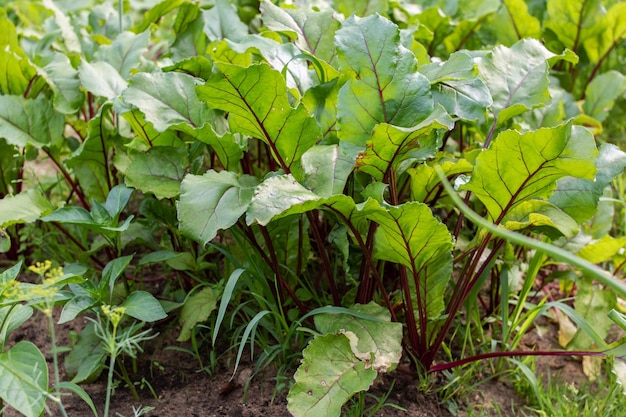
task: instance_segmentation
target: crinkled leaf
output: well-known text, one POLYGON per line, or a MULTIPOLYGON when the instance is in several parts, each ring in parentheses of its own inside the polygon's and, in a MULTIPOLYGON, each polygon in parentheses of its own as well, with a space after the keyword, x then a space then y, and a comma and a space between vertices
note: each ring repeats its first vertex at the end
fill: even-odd
POLYGON ((323 197, 342 193, 346 184, 347 180, 355 165, 355 161, 360 148, 351 146, 345 142, 338 145, 326 145, 314 146, 302 155, 303 184, 317 195, 323 197))
POLYGON ((387 123, 402 127, 411 127, 431 114, 434 106, 430 91, 429 80, 417 71, 417 61, 413 53, 401 45, 400 32, 396 25, 379 15, 373 15, 364 19, 352 16, 345 21, 342 28, 336 33, 335 41, 338 49, 340 66, 351 79, 339 91, 338 112, 339 134, 341 139, 363 146, 377 123, 387 123))
POLYGON ((194 327, 199 323, 206 321, 210 315, 216 308, 219 297, 219 292, 210 287, 206 287, 194 293, 185 300, 183 307, 180 313, 179 321, 182 327, 180 334, 177 339, 178 342, 188 341, 191 337, 191 333, 194 327))
POLYGON ((125 314, 130 316, 138 320, 146 322, 152 322, 163 319, 167 316, 158 300, 151 294, 145 291, 133 291, 126 299, 122 305, 125 309, 125 314))
POLYGON ((158 71, 153 73, 138 73, 129 79, 129 87, 123 91, 122 96, 125 101, 135 106, 144 113, 146 120, 152 123, 155 129, 161 132, 172 126, 181 125, 193 128, 198 128, 202 126, 208 117, 208 110, 205 104, 200 101, 196 94, 196 87, 197 81, 192 77, 186 74, 174 72, 163 73, 158 71))
POLYGON ((256 220, 259 224, 264 225, 268 224, 275 216, 282 214, 291 207, 298 205, 306 201, 318 201, 320 197, 296 181, 292 175, 281 175, 268 178, 257 187, 246 214, 246 220, 249 225, 256 220))
POLYGON ((577 234, 580 229, 578 223, 572 218, 552 203, 542 200, 528 200, 520 203, 505 216, 502 223, 504 227, 510 230, 520 230, 528 228, 543 230, 547 227, 555 229, 562 235, 570 238, 577 234))
POLYGON ((44 214, 51 211, 53 207, 49 201, 36 189, 29 189, 14 196, 9 195, 0 200, 0 229, 18 223, 30 223, 34 222, 44 214))
POLYGON ((432 157, 440 146, 436 138, 431 135, 436 129, 445 129, 449 130, 453 128, 454 123, 443 107, 438 105, 433 112, 424 120, 415 126, 408 128, 403 128, 384 123, 376 125, 370 138, 366 143, 366 150, 359 155, 356 165, 361 172, 366 172, 378 181, 390 182, 391 175, 397 172, 401 162, 410 157, 421 159, 432 157))
POLYGON ((389 207, 385 212, 373 212, 369 217, 379 225, 376 231, 374 253, 375 258, 397 263, 407 267, 410 272, 409 284, 412 288, 412 298, 422 299, 419 305, 425 306, 425 320, 437 319, 444 308, 444 292, 449 280, 452 269, 452 238, 446 226, 434 217, 428 205, 416 202, 410 202, 402 205, 389 207))
POLYGON ((466 120, 473 120, 484 119, 485 111, 492 103, 491 92, 478 76, 473 58, 467 52, 455 52, 444 62, 425 65, 420 68, 420 72, 426 76, 433 85, 432 92, 435 101, 443 105, 450 114, 466 120))
POLYGON ((42 96, 36 99, 28 99, 18 96, 1 95, 0 100, 0 136, 6 139, 9 144, 24 147, 28 144, 39 148, 52 142, 61 137, 64 127, 64 116, 55 110, 51 102, 42 96))
POLYGON ((568 122, 554 128, 543 128, 536 131, 521 133, 511 130, 505 131, 499 134, 492 146, 477 157, 471 180, 463 188, 473 192, 486 207, 492 220, 499 223, 508 212, 521 202, 537 198, 547 199, 555 189, 557 180, 565 176, 573 176, 579 178, 593 179, 596 171, 595 160, 597 153, 594 138, 588 130, 568 122))
POLYGON ((287 168, 299 160, 303 153, 317 142, 320 136, 320 130, 316 121, 310 115, 304 106, 300 105, 296 108, 292 108, 288 100, 285 81, 281 74, 264 64, 254 65, 247 68, 221 63, 216 64, 221 71, 204 85, 198 87, 199 96, 212 107, 228 112, 228 120, 232 131, 252 136, 266 142, 272 149, 273 156, 282 167, 287 168))
POLYGON ((83 88, 96 96, 112 100, 120 95, 127 86, 127 83, 113 66, 107 62, 103 61, 99 61, 91 63, 83 60, 79 66, 79 76, 80 82, 83 88))
POLYGON ((218 230, 228 228, 235 224, 241 215, 246 212, 253 196, 257 180, 249 176, 238 177, 235 173, 224 171, 218 172, 211 170, 201 176, 195 175, 187 175, 182 182, 180 201, 178 205, 178 216, 181 231, 185 234, 200 242, 205 244, 216 236, 218 230))
POLYGON ((228 39, 237 42, 248 34, 248 27, 240 19, 237 13, 237 9, 234 4, 227 0, 217 0, 215 4, 211 9, 202 11, 204 22, 204 32, 210 40, 228 39))
POLYGON ((366 305, 353 305, 350 310, 381 319, 381 321, 374 321, 347 314, 334 314, 328 313, 315 315, 315 324, 318 331, 323 334, 336 333, 344 333, 350 341, 352 350, 355 356, 365 362, 373 361, 370 365, 378 372, 391 372, 399 362, 402 354, 402 323, 391 323, 390 315, 387 309, 372 302, 366 305))
POLYGON ((601 0, 549 0, 547 3, 547 13, 545 27, 553 31, 564 46, 576 52, 583 40, 589 38, 603 29, 605 11, 601 0))
POLYGON ((353 355, 348 338, 341 334, 335 335, 316 336, 303 351, 302 363, 294 375, 295 383, 288 393, 288 409, 295 417, 339 417, 342 405, 354 394, 368 389, 375 379, 377 372, 364 362, 353 355))
POLYGON ((626 163, 626 155, 618 146, 611 144, 604 144, 599 149, 598 155, 596 163, 597 172, 594 180, 570 177, 561 178, 557 183, 557 188, 553 195, 550 197, 549 201, 556 205, 578 222, 581 223, 593 216, 597 209, 599 200, 602 195, 605 188, 619 175, 623 174, 626 163))
POLYGON ((127 170, 123 172, 125 175, 125 181, 128 186, 136 188, 145 193, 153 193, 158 199, 167 198, 175 198, 180 192, 180 185, 182 181, 189 163, 186 147, 176 148, 162 146, 164 147, 153 147, 146 152, 133 152, 129 155, 131 162, 127 170))
POLYGON ((147 51, 150 35, 149 31, 144 31, 138 34, 131 32, 123 32, 109 45, 102 45, 94 55, 97 60, 105 62, 111 65, 120 74, 123 79, 128 79, 131 73, 131 69, 137 66, 142 55, 147 51))
POLYGON ((620 43, 626 36, 626 3, 622 2, 616 2, 607 10, 606 17, 602 22, 602 29, 600 33, 595 36, 581 38, 584 43, 585 50, 590 60, 595 63, 598 62, 615 48, 619 47, 620 43))
POLYGON ((43 414, 48 388, 48 370, 46 361, 42 353, 33 343, 26 341, 20 341, 7 351, 0 353, 0 380, 4 383, 0 384, 0 397, 9 405, 27 417, 38 417, 43 414))
POLYGON ((499 10, 490 20, 488 24, 489 28, 497 35, 498 42, 506 46, 510 46, 522 39, 527 38, 533 38, 538 39, 541 35, 541 24, 539 20, 529 12, 527 2, 523 0, 503 0, 502 5, 499 10))
POLYGON ((584 113, 602 122, 606 119, 615 103, 615 100, 621 97, 626 88, 626 77, 621 73, 612 69, 598 76, 591 81, 587 87, 585 94, 585 100, 582 106, 584 113))
POLYGON ((556 56, 535 39, 525 39, 516 43, 510 48, 503 46, 498 46, 480 60, 478 64, 480 75, 491 92, 493 100, 492 109, 500 124, 512 117, 534 108, 548 104, 550 100, 548 89, 548 72, 549 68, 547 60, 556 56))
POLYGON ((275 31, 295 34, 295 43, 298 48, 330 63, 336 57, 336 50, 334 44, 334 35, 341 25, 334 17, 332 9, 320 10, 315 10, 303 8, 283 8, 276 6, 268 0, 263 0, 260 6, 263 22, 270 29, 275 31))

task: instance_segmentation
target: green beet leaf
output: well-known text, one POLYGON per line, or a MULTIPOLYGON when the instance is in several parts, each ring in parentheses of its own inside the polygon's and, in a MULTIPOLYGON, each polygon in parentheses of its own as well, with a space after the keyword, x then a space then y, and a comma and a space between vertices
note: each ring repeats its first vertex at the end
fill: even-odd
POLYGON ((222 39, 227 39, 236 42, 240 40, 248 34, 248 27, 240 19, 234 4, 227 0, 217 0, 211 9, 202 11, 204 22, 204 32, 210 41, 222 39))
POLYGON ((621 73, 612 69, 594 78, 588 86, 585 93, 585 100, 582 107, 584 113, 596 119, 601 122, 605 121, 614 105, 617 98, 621 97, 626 88, 626 77, 621 73))
POLYGON ((377 373, 369 364, 357 358, 352 352, 349 339, 344 334, 316 336, 303 351, 302 363, 294 375, 295 383, 288 393, 288 409, 295 417, 336 417, 340 416, 342 405, 357 392, 367 390, 373 382, 377 373))
POLYGON ((6 352, 0 353, 0 398, 9 405, 27 417, 38 417, 43 414, 48 388, 48 369, 46 361, 42 353, 33 343, 26 341, 20 341, 6 352))
POLYGON ((130 160, 130 164, 124 172, 125 176, 125 181, 128 186, 136 188, 145 193, 153 193, 158 199, 167 198, 173 198, 179 195, 180 191, 180 185, 182 181, 189 163, 186 147, 176 148, 163 146, 149 149, 147 152, 132 152, 129 156, 130 160))
POLYGON ((553 195, 550 197, 549 201, 554 204, 577 221, 581 223, 595 215, 598 206, 600 198, 603 194, 604 190, 612 181, 615 178, 623 173, 626 166, 626 154, 615 145, 611 144, 604 144, 599 149, 596 164, 597 172, 593 180, 568 176, 561 179, 557 182, 557 188, 553 195))
POLYGON ((480 75, 491 92, 493 100, 492 110, 498 122, 502 123, 512 117, 536 107, 543 106, 550 102, 550 96, 548 90, 548 59, 554 58, 555 54, 546 49, 540 42, 534 39, 525 39, 516 43, 510 48, 503 46, 498 46, 480 60, 478 64, 480 75))
POLYGON ((234 225, 242 214, 246 212, 253 196, 257 180, 249 176, 243 176, 239 177, 234 173, 226 171, 218 172, 211 170, 201 176, 195 175, 187 175, 182 182, 180 201, 178 205, 178 216, 181 231, 185 234, 198 241, 205 244, 215 237, 218 230, 226 229, 234 225))
MULTIPOLYGON (((406 171, 410 175, 411 187, 411 200, 426 203, 436 196, 440 181, 433 167, 422 163, 415 168, 411 168, 406 171)), ((472 170, 472 165, 466 159, 460 159, 455 161, 449 160, 443 160, 439 162, 439 165, 448 178, 449 177, 460 174, 469 174, 472 170)))
POLYGON ((0 96, 0 136, 6 139, 9 144, 24 147, 28 144, 38 148, 51 143, 61 137, 64 127, 64 116, 55 110, 51 102, 44 97, 31 100, 18 96, 7 96, 0 96))
POLYGON ((109 45, 102 45, 96 52, 94 56, 97 61, 108 62, 123 79, 129 79, 132 69, 138 65, 141 57, 147 50, 149 42, 150 32, 146 31, 138 34, 131 32, 123 32, 109 45))
POLYGON ((477 157, 471 180, 464 188, 474 193, 486 207, 493 222, 500 223, 505 215, 519 203, 532 199, 541 198, 548 199, 556 187, 556 181, 565 176, 573 176, 579 178, 593 179, 596 172, 595 159, 597 152, 594 138, 588 130, 578 126, 573 126, 571 121, 554 128, 543 128, 536 131, 521 133, 510 130, 501 133, 489 149, 483 152, 477 157))
POLYGON ((54 208, 51 204, 38 190, 30 189, 14 196, 9 195, 0 200, 0 228, 4 228, 17 223, 30 223, 34 222, 42 216, 54 208))
POLYGON ((156 72, 154 73, 139 73, 130 78, 128 87, 122 93, 123 100, 139 108, 145 116, 146 120, 152 123, 155 129, 160 132, 164 131, 170 127, 181 125, 181 129, 196 129, 202 127, 208 117, 208 109, 197 97, 195 88, 198 81, 193 77, 186 74, 174 72, 164 73, 156 72))
POLYGON ((79 69, 79 76, 80 82, 83 88, 94 95, 99 97, 103 97, 109 100, 112 100, 119 96, 128 85, 126 81, 112 65, 104 61, 99 61, 91 63, 82 60, 79 69))
POLYGON ((496 14, 492 16, 487 24, 488 28, 498 37, 498 42, 506 46, 510 46, 522 39, 527 38, 533 38, 538 39, 541 35, 541 23, 537 18, 529 13, 527 2, 523 0, 503 0, 502 5, 496 14))
POLYGON ((340 66, 351 79, 340 89, 338 100, 338 113, 339 135, 341 139, 363 146, 375 124, 386 123, 402 127, 411 127, 431 114, 434 106, 430 91, 430 84, 427 78, 417 71, 417 60, 411 51, 401 45, 400 32, 396 25, 379 15, 373 15, 364 19, 352 16, 345 21, 342 28, 337 32, 335 40, 339 53, 340 66))
POLYGON ((399 173, 398 170, 401 163, 408 158, 422 159, 423 160, 433 156, 436 152, 440 145, 432 133, 436 130, 441 129, 449 130, 453 128, 454 123, 443 107, 438 105, 430 116, 412 128, 401 128, 384 123, 376 126, 373 130, 371 137, 366 143, 366 150, 359 155, 356 165, 358 170, 367 173, 378 181, 390 182, 391 176, 399 173))
POLYGON ((224 168, 228 170, 236 170, 239 166, 239 164, 244 155, 244 151, 248 143, 247 139, 240 134, 227 131, 220 135, 213 129, 215 128, 208 123, 198 130, 197 140, 209 145, 214 152, 224 168))
POLYGON ((295 45, 303 51, 307 51, 316 57, 330 63, 336 58, 336 50, 334 44, 334 35, 341 25, 333 16, 333 10, 329 9, 319 11, 302 8, 283 8, 276 6, 268 0, 262 0, 260 7, 263 23, 271 30, 288 34, 295 39, 295 45))
POLYGON ((356 16, 365 17, 371 15, 377 14, 385 15, 389 9, 389 4, 388 0, 371 0, 367 1, 355 0, 335 0, 333 3, 336 9, 345 16, 356 15, 356 16))
POLYGON ((219 292, 210 287, 205 287, 187 297, 185 301, 180 314, 179 321, 182 327, 180 334, 177 339, 178 343, 188 341, 191 337, 191 333, 194 327, 199 323, 206 321, 210 315, 216 308, 219 297, 219 292))
POLYGON ((589 244, 577 252, 577 255, 595 264, 609 261, 620 252, 623 247, 626 246, 626 237, 615 238, 608 235, 605 235, 600 239, 589 244))
POLYGON ((228 120, 232 131, 252 136, 263 141, 269 145, 272 151, 272 155, 281 167, 288 171, 294 162, 298 162, 303 153, 319 141, 321 132, 316 120, 312 118, 304 106, 292 107, 288 100, 285 80, 280 73, 263 64, 256 65, 246 68, 218 62, 217 67, 222 71, 203 85, 198 87, 198 93, 201 99, 206 101, 210 107, 229 112, 228 120))
MULTIPOLYGON (((505 216, 503 222, 503 226, 510 230, 521 230, 529 227, 543 231, 547 228, 551 228, 558 232, 554 237, 560 237, 558 234, 571 238, 577 234, 580 229, 578 223, 572 218, 552 203, 542 200, 528 200, 520 203, 505 216)), ((546 231, 546 234, 551 234, 546 231)))
POLYGON ((73 68, 69 59, 66 55, 59 53, 55 53, 54 58, 38 73, 47 80, 46 81, 54 93, 54 98, 53 102, 56 110, 65 114, 72 114, 80 110, 85 100, 85 93, 79 88, 80 82, 78 71, 73 68))
POLYGON ((466 52, 454 52, 446 62, 425 65, 420 68, 420 72, 426 76, 433 85, 432 90, 433 98, 444 107, 450 114, 466 120, 475 120, 484 119, 486 110, 492 103, 491 92, 479 77, 473 58, 466 52))
POLYGON ((321 334, 342 333, 350 340, 351 348, 355 356, 365 362, 371 362, 372 368, 378 372, 391 372, 399 362, 402 354, 402 323, 392 323, 387 309, 372 302, 366 305, 353 305, 349 310, 376 318, 378 321, 370 320, 348 314, 334 314, 328 313, 315 315, 315 326, 321 334))
POLYGON ((546 29, 550 29, 554 33, 564 46, 576 52, 580 46, 582 40, 589 38, 600 32, 603 28, 606 11, 603 6, 601 0, 549 0, 547 3, 546 29))
POLYGON ((588 56, 591 61, 596 63, 603 59, 614 49, 620 45, 620 41, 626 38, 626 3, 622 2, 617 2, 610 7, 607 11, 606 17, 603 21, 603 26, 601 32, 595 36, 584 38, 583 43, 588 56))
POLYGON ((302 159, 302 169, 304 174, 303 184, 317 195, 323 197, 339 194, 343 192, 347 180, 355 165, 355 161, 360 148, 352 146, 349 143, 343 142, 338 145, 322 145, 313 147, 303 154, 302 159))
MULTIPOLYGON (((407 267, 412 277, 407 284, 412 288, 411 295, 415 307, 420 305, 425 307, 421 314, 424 314, 423 320, 438 319, 444 308, 444 292, 449 280, 452 269, 452 238, 446 226, 436 219, 427 205, 416 202, 390 207, 385 211, 378 211, 371 214, 370 218, 380 226, 376 230, 374 252, 375 258, 397 263, 407 267), (416 304, 419 298, 420 303, 416 304)), ((416 307, 415 314, 420 314, 416 307)))
POLYGON ((183 140, 177 134, 177 132, 172 130, 158 131, 154 128, 153 124, 147 121, 141 111, 136 109, 123 113, 122 116, 129 124, 135 136, 133 140, 128 146, 129 148, 140 151, 159 146, 164 146, 177 147, 183 145, 183 140))

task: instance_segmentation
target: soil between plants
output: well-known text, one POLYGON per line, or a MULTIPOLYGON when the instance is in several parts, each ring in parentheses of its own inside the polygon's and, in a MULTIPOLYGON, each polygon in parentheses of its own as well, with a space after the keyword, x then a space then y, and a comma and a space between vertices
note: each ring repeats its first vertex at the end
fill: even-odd
MULTIPOLYGON (((143 415, 149 417, 174 417, 261 416, 274 417, 291 415, 287 410, 286 391, 276 392, 276 380, 271 370, 266 370, 249 380, 254 370, 254 362, 241 363, 236 375, 231 379, 232 367, 220 367, 211 374, 201 370, 198 361, 192 355, 170 347, 190 349, 191 345, 175 342, 180 328, 170 325, 160 336, 147 344, 144 352, 138 355, 138 372, 130 377, 136 384, 141 400, 136 401, 127 387, 118 386, 112 398, 110 416, 133 417, 135 409, 148 406, 154 408, 143 415)), ((379 377, 369 391, 381 398, 394 382, 393 390, 387 401, 405 409, 405 411, 386 406, 375 416, 434 417, 447 417, 452 415, 435 394, 426 394, 418 390, 418 381, 398 371, 379 377)), ((517 396, 510 383, 492 379, 481 384, 469 397, 458 401, 458 416, 468 416, 468 410, 480 411, 481 416, 517 416, 523 401, 517 396), (496 411, 496 406, 500 409, 500 415, 496 411)), ((27 339, 39 346, 51 366, 52 360, 49 354, 50 342, 45 318, 38 312, 28 322, 12 334, 10 344, 27 339)), ((566 381, 580 380, 582 375, 580 363, 571 358, 561 356, 537 359, 537 368, 545 372, 549 370, 552 376, 559 375, 566 381)), ((99 415, 103 414, 106 392, 105 371, 98 381, 81 386, 88 392, 97 408, 99 415)), ((74 394, 68 394, 63 401, 69 417, 87 417, 93 415, 86 403, 74 394)), ((76 321, 58 326, 58 346, 70 346, 70 332, 79 332, 86 321, 76 321)), ((527 347, 554 349, 555 334, 550 334, 540 337, 533 332, 525 340, 527 347)), ((52 408, 45 414, 57 417, 61 415, 49 401, 48 406, 52 408)), ((61 380, 69 380, 61 367, 61 380)), ((20 414, 13 411, 5 414, 11 416, 20 414)), ((53 380, 51 369, 50 374, 51 385, 53 380)))

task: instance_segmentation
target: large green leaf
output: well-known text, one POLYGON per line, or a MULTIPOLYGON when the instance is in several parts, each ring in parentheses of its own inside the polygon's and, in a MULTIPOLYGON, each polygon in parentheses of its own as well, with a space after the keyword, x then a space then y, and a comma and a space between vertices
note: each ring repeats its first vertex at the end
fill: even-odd
POLYGON ((315 315, 315 324, 318 331, 323 334, 338 333, 344 333, 351 343, 352 350, 356 357, 366 362, 371 362, 371 366, 378 372, 391 372, 400 361, 402 352, 402 323, 391 322, 390 314, 387 309, 372 302, 366 305, 356 305, 349 307, 351 311, 377 318, 379 321, 370 320, 348 314, 339 314, 328 313, 315 315))
POLYGON ((582 106, 584 113, 602 122, 608 117, 610 111, 614 105, 616 99, 620 98, 626 89, 626 77, 621 73, 615 70, 611 70, 600 75, 593 79, 587 87, 585 94, 585 100, 582 106))
POLYGON ((593 180, 580 178, 568 177, 563 178, 558 181, 556 190, 549 200, 580 223, 584 222, 594 215, 597 209, 600 198, 603 194, 604 189, 610 184, 612 180, 623 173, 626 166, 626 154, 615 145, 611 144, 606 144, 599 147, 598 157, 596 163, 597 172, 593 180))
POLYGON ((566 48, 577 51, 583 40, 587 39, 596 34, 603 29, 605 11, 601 0, 547 0, 547 13, 545 27, 553 32, 566 48))
POLYGON ((40 216, 53 209, 51 204, 40 192, 35 189, 30 189, 14 196, 9 195, 0 200, 0 229, 18 223, 30 223, 36 221, 40 216))
POLYGON ((548 59, 556 57, 538 41, 534 39, 525 39, 516 43, 510 48, 503 46, 498 46, 480 60, 478 64, 480 75, 491 92, 493 100, 492 110, 499 123, 502 123, 510 118, 533 108, 545 105, 550 102, 550 96, 548 90, 548 59))
POLYGON ((341 25, 334 17, 332 8, 320 11, 302 8, 283 8, 276 6, 268 0, 262 0, 260 8, 264 24, 271 30, 288 34, 295 38, 295 43, 298 48, 330 63, 336 57, 336 50, 334 44, 334 35, 341 25))
POLYGON ((6 352, 0 353, 0 397, 9 405, 27 417, 38 417, 43 414, 48 388, 48 369, 46 361, 43 355, 33 343, 26 341, 20 341, 6 352))
POLYGON ((234 225, 242 214, 246 212, 254 193, 257 179, 249 176, 243 176, 239 177, 234 173, 226 171, 218 172, 211 170, 201 176, 195 175, 187 175, 182 182, 180 201, 178 205, 178 217, 180 224, 180 228, 183 233, 204 244, 208 242, 216 236, 218 230, 228 228, 234 225))
POLYGON ((626 3, 622 2, 617 2, 608 9, 605 20, 604 18, 601 32, 595 36, 582 38, 586 53, 592 62, 598 62, 606 57, 613 49, 618 47, 620 43, 626 36, 626 3))
POLYGON ((536 198, 547 199, 555 189, 557 180, 565 176, 573 176, 579 178, 593 179, 596 171, 595 160, 597 153, 594 138, 588 130, 568 122, 554 128, 544 128, 531 132, 521 133, 511 130, 502 132, 489 149, 480 154, 477 158, 471 180, 464 188, 473 192, 485 205, 492 220, 499 223, 508 212, 521 202, 536 198))
POLYGON ((52 142, 61 137, 64 127, 64 117, 54 109, 52 103, 43 96, 33 100, 17 96, 0 95, 0 136, 6 139, 9 144, 24 147, 28 144, 39 148, 52 142))
POLYGON ((205 104, 200 101, 196 94, 197 79, 186 74, 174 72, 165 73, 159 72, 152 73, 138 73, 129 79, 129 87, 123 91, 122 96, 125 101, 135 106, 144 113, 146 120, 152 123, 155 129, 160 132, 164 131, 171 126, 181 125, 181 128, 194 129, 202 127, 208 117, 208 110, 205 104))
POLYGON ((408 283, 411 287, 415 313, 425 315, 424 320, 436 320, 444 309, 444 291, 449 280, 452 268, 452 238, 446 226, 434 217, 428 205, 416 202, 412 202, 397 206, 390 207, 385 211, 371 213, 370 218, 378 224, 375 237, 374 256, 379 259, 397 263, 407 267, 412 277, 408 283))
POLYGON ((172 130, 158 131, 154 128, 153 124, 147 121, 141 111, 135 109, 131 111, 123 113, 122 116, 129 124, 135 136, 134 140, 128 146, 132 149, 140 151, 159 146, 164 146, 177 147, 183 145, 183 140, 177 134, 177 132, 172 130))
POLYGON ((273 156, 282 168, 288 169, 300 160, 301 155, 316 143, 320 136, 319 126, 302 104, 295 108, 289 104, 285 82, 281 74, 263 63, 246 68, 218 62, 217 66, 220 71, 204 85, 198 87, 199 96, 208 103, 210 107, 229 112, 228 119, 232 131, 249 135, 262 140, 270 146, 273 156))
POLYGON ((434 106, 430 91, 429 80, 417 71, 417 60, 411 51, 401 45, 400 32, 396 25, 379 15, 373 15, 364 19, 352 16, 345 21, 341 29, 337 32, 335 39, 339 54, 340 66, 351 79, 339 91, 338 112, 339 134, 341 139, 363 146, 377 123, 387 123, 402 127, 411 127, 431 114, 434 106))
POLYGON ((295 383, 290 390, 287 398, 289 411, 295 416, 302 417, 338 417, 341 412, 341 407, 351 396, 360 391, 367 390, 373 382, 377 373, 369 364, 355 357, 352 352, 348 338, 343 334, 335 335, 316 336, 303 351, 302 363, 294 375, 295 383))
POLYGON ((432 92, 435 101, 443 105, 450 114, 466 120, 475 120, 484 119, 486 110, 493 102, 488 88, 479 78, 473 58, 467 52, 454 52, 446 62, 425 65, 420 68, 420 72, 426 76, 433 85, 432 92))
POLYGON ((420 123, 410 128, 402 128, 384 123, 376 125, 370 138, 366 143, 366 150, 359 155, 356 166, 359 170, 367 173, 378 181, 389 182, 392 174, 397 173, 400 165, 407 158, 421 159, 423 160, 433 156, 440 145, 432 133, 438 129, 445 129, 449 130, 454 127, 454 123, 442 106, 437 105, 433 113, 420 123))
POLYGON ((185 174, 186 169, 189 164, 187 151, 186 147, 175 148, 162 146, 149 149, 147 152, 132 152, 129 156, 131 162, 127 169, 123 172, 125 175, 125 181, 128 186, 136 188, 145 193, 152 193, 158 198, 173 198, 179 195, 180 191, 180 185, 185 174))

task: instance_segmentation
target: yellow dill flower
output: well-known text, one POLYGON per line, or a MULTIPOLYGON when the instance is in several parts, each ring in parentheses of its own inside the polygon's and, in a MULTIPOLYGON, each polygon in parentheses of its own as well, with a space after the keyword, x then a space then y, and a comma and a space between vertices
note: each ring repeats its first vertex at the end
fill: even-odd
POLYGON ((52 266, 51 260, 47 260, 43 262, 37 262, 33 265, 29 266, 28 269, 32 272, 36 273, 38 275, 43 276, 48 269, 52 266))
POLYGON ((63 269, 62 267, 56 267, 58 268, 53 268, 48 272, 45 274, 45 278, 43 282, 46 285, 52 285, 58 282, 60 278, 62 278, 64 274, 63 269))

